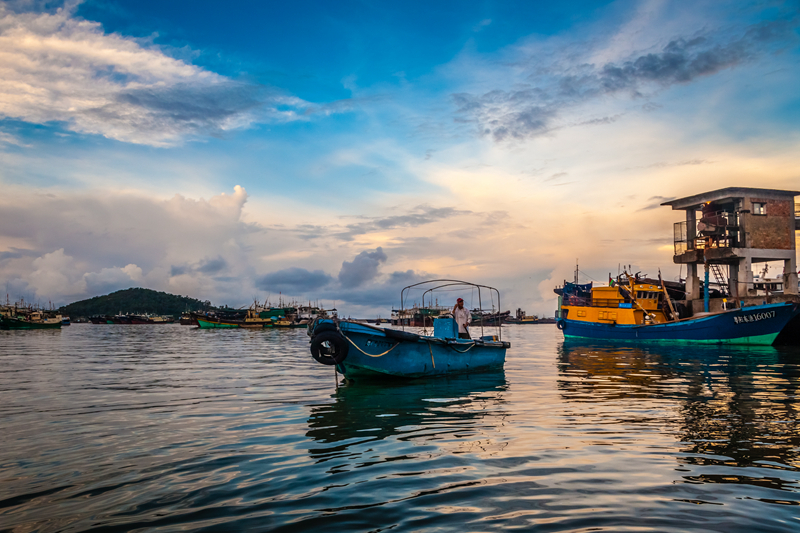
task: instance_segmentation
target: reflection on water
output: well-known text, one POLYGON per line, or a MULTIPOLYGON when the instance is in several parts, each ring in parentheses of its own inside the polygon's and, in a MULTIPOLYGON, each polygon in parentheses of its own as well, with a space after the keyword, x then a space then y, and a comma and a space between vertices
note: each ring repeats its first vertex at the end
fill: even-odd
POLYGON ((511 342, 504 371, 443 379, 346 383, 310 358, 306 332, 205 330, 176 326, 72 326, 58 332, 0 332, 0 532, 132 531, 458 531, 534 530, 539 531, 797 531, 800 514, 797 408, 800 351, 795 349, 671 346, 643 347, 566 343, 555 326, 505 327, 503 337, 511 342))
MULTIPOLYGON (((798 468, 800 464, 800 425, 797 418, 800 369, 797 349, 782 347, 695 347, 679 349, 661 346, 639 347, 621 347, 607 344, 565 342, 558 351, 560 377, 558 385, 563 397, 570 402, 626 401, 631 402, 665 399, 676 399, 671 416, 661 417, 665 430, 680 442, 680 452, 674 457, 681 469, 695 474, 681 476, 684 483, 739 483, 793 492, 798 489, 798 468)), ((787 494, 785 498, 763 500, 790 505, 800 505, 799 497, 787 494)))
POLYGON ((454 443, 454 448, 446 452, 453 453, 482 451, 487 453, 494 446, 502 448, 506 443, 497 443, 496 433, 505 423, 503 392, 507 389, 505 374, 501 371, 433 380, 357 382, 345 384, 336 390, 333 403, 313 407, 308 421, 309 431, 305 434, 317 442, 309 451, 311 456, 321 461, 348 448, 353 438, 360 443, 395 438, 401 441, 419 442, 429 440, 454 443))

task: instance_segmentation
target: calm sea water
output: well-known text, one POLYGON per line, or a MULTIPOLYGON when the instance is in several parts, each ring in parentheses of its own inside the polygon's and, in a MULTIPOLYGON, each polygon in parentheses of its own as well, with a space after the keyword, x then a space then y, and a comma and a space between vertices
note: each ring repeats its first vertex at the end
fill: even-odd
POLYGON ((217 331, 180 326, 75 325, 59 331, 0 332, 0 531, 459 531, 529 530, 542 531, 800 531, 800 398, 800 350, 794 348, 627 347, 565 343, 554 325, 505 327, 504 339, 512 341, 504 371, 428 381, 347 384, 310 358, 305 330, 217 331))

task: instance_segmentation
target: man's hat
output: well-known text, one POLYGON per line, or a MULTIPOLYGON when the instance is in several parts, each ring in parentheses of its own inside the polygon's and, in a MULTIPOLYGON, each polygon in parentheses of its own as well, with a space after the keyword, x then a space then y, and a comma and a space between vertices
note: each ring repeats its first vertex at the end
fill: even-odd
POLYGON ((458 298, 457 301, 458 302, 463 302, 463 299, 462 298, 458 298))

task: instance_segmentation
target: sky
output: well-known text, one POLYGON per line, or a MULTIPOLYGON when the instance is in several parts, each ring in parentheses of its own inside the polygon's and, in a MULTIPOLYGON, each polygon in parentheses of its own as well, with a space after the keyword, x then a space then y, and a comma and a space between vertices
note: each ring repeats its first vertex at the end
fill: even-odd
POLYGON ((352 317, 389 316, 404 286, 434 278, 460 279, 499 288, 502 308, 551 317, 557 305, 553 287, 571 279, 578 260, 582 282, 605 281, 624 264, 647 275, 675 279, 682 273, 673 262, 672 225, 684 215, 659 205, 667 200, 730 186, 800 190, 800 1, 640 1, 240 2, 122 0, 50 2, 14 0, 0 3, 0 280, 11 298, 60 305, 130 287, 144 287, 236 307, 264 300, 314 301, 352 317))

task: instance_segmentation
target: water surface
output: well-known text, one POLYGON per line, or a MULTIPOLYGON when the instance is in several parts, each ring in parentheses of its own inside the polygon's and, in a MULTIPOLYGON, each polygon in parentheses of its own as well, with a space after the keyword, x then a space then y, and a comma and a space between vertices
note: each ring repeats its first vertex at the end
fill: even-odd
POLYGON ((512 341, 504 371, 433 380, 346 383, 310 358, 305 330, 205 330, 179 325, 137 326, 75 324, 60 331, 0 331, 0 531, 304 531, 488 531, 516 529, 542 531, 800 531, 800 428, 797 421, 800 351, 796 348, 634 346, 566 343, 554 325, 505 326, 503 339, 512 341))

